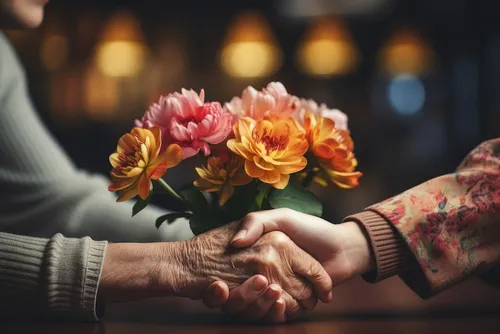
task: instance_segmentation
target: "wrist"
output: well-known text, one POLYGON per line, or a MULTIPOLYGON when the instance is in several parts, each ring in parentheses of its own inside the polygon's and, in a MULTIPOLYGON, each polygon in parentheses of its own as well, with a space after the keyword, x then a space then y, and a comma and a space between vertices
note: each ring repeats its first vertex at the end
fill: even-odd
POLYGON ((98 296, 99 302, 114 302, 127 301, 158 296, 168 296, 177 295, 180 284, 179 279, 180 263, 178 254, 182 245, 176 241, 171 243, 124 243, 110 244, 106 252, 99 287, 98 296))
POLYGON ((376 268, 376 263, 367 233, 364 227, 359 223, 352 221, 348 221, 337 226, 342 232, 344 236, 343 247, 345 253, 351 265, 352 271, 352 276, 360 276, 373 270, 376 268))

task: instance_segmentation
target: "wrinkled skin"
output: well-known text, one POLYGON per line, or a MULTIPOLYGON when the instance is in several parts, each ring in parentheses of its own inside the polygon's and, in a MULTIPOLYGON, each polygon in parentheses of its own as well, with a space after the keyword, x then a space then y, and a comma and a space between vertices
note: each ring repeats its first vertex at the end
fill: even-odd
POLYGON ((178 294, 189 298, 198 299, 209 285, 215 281, 225 282, 231 291, 253 275, 258 274, 265 276, 270 284, 274 283, 282 288, 282 297, 286 305, 286 314, 288 319, 292 319, 301 315, 307 310, 313 309, 318 301, 313 284, 319 294, 328 295, 332 287, 331 279, 319 263, 296 245, 283 232, 273 232, 265 234, 249 248, 237 249, 228 246, 238 227, 238 223, 233 223, 208 232, 191 239, 184 244, 185 248, 181 251, 180 260, 184 265, 184 272, 179 273, 179 279, 178 294))

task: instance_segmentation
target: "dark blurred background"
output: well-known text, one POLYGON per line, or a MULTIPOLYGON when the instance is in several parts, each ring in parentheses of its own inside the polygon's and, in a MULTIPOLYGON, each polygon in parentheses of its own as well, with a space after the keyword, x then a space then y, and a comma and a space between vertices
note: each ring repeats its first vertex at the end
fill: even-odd
MULTIPOLYGON (((359 188, 350 191, 314 189, 327 201, 325 212, 331 221, 338 222, 342 217, 443 173, 452 172, 467 153, 483 140, 500 136, 500 19, 496 1, 434 0, 288 0, 230 1, 102 0, 68 1, 53 0, 47 7, 45 22, 40 29, 26 32, 8 32, 25 65, 34 102, 46 125, 80 167, 97 173, 109 174, 108 155, 114 151, 119 136, 130 130, 134 118, 141 116, 148 105, 160 95, 186 88, 205 89, 208 100, 226 101, 249 85, 259 89, 274 80, 282 81, 292 94, 313 99, 344 111, 348 116, 360 169, 364 174, 359 188)), ((436 313, 462 307, 471 315, 493 305, 500 311, 500 292, 476 281, 469 281, 428 301, 421 300, 395 277, 373 286, 357 279, 335 290, 334 301, 325 311, 347 312, 416 309, 436 313)), ((189 181, 189 168, 177 168, 174 173, 166 173, 175 187, 189 181)), ((115 313, 141 319, 157 306, 148 308, 138 305, 138 311, 118 309, 115 313)), ((199 312, 190 302, 184 306, 174 305, 178 312, 199 312)))
POLYGON ((148 104, 164 94, 183 88, 205 89, 208 100, 226 101, 249 85, 259 89, 270 81, 281 80, 292 94, 313 99, 343 111, 348 115, 360 168, 364 174, 359 188, 351 191, 335 190, 326 208, 327 217, 335 220, 442 173, 452 172, 467 152, 482 141, 500 135, 500 23, 495 1, 435 0, 351 0, 173 1, 148 0, 138 1, 54 1, 47 6, 46 19, 40 29, 26 32, 8 32, 26 67, 34 102, 45 123, 78 165, 93 172, 109 174, 108 156, 114 150, 118 137, 131 128, 133 119, 141 116, 148 104))

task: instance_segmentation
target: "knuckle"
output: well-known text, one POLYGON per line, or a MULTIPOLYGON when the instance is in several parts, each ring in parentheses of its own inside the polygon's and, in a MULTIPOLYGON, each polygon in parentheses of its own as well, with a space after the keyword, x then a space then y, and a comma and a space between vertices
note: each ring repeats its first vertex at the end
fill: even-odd
POLYGON ((259 220, 258 219, 259 214, 256 212, 252 212, 250 213, 249 213, 245 216, 244 221, 245 223, 249 223, 255 221, 259 220))
POLYGON ((266 237, 267 241, 277 247, 283 247, 288 246, 290 242, 290 238, 284 233, 279 231, 273 231, 266 234, 267 238, 266 237))

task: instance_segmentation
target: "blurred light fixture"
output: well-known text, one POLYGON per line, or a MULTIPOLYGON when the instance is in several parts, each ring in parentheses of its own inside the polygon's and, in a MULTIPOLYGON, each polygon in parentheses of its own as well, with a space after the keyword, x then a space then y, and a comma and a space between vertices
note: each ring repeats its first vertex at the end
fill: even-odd
POLYGON ((114 14, 105 25, 101 33, 100 40, 96 52, 96 60, 98 68, 107 76, 112 77, 132 77, 138 74, 142 70, 145 60, 147 48, 143 42, 142 34, 138 23, 134 16, 129 11, 121 11, 114 14))
POLYGON ((418 76, 424 74, 432 68, 434 61, 434 54, 430 45, 416 32, 408 28, 403 28, 394 33, 383 48, 379 55, 379 66, 382 71, 391 76, 396 76, 402 74, 408 74, 418 76))
POLYGON ((258 13, 253 11, 248 11, 242 13, 235 18, 228 29, 220 56, 221 65, 224 71, 233 77, 250 78, 266 77, 276 72, 282 66, 282 57, 280 49, 272 33, 270 26, 264 17, 258 13))
POLYGON ((299 46, 296 57, 298 67, 304 72, 314 76, 319 76, 328 77, 347 74, 352 71, 357 67, 359 60, 359 53, 344 23, 340 20, 328 18, 323 18, 315 22, 307 32, 299 46))
POLYGON ((424 105, 426 95, 424 86, 421 80, 413 75, 404 74, 395 77, 392 79, 387 88, 387 97, 393 109, 400 114, 405 115, 411 115, 417 113, 424 105))
POLYGON ((317 16, 332 15, 342 16, 353 15, 368 15, 373 14, 380 17, 380 15, 388 12, 393 6, 395 2, 394 0, 276 0, 276 7, 279 13, 287 17, 296 18, 304 18, 317 16))
POLYGON ((61 35, 57 34, 51 34, 43 38, 41 48, 41 61, 42 65, 45 69, 50 71, 60 69, 66 62, 68 57, 69 49, 69 44, 67 38, 61 35))

